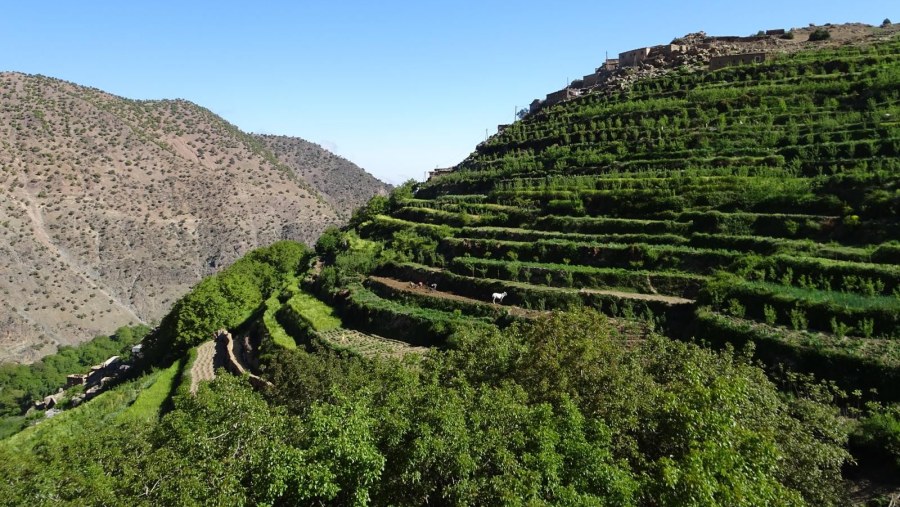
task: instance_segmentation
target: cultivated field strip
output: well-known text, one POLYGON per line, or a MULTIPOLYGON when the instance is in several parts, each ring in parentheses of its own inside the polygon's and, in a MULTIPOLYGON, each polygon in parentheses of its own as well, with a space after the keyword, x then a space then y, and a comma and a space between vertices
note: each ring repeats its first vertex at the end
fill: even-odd
POLYGON ((871 46, 783 56, 762 64, 731 67, 708 73, 673 73, 637 82, 626 91, 588 94, 544 109, 512 124, 483 143, 460 166, 419 186, 412 197, 397 201, 358 229, 363 237, 382 242, 401 256, 368 282, 374 305, 425 306, 431 311, 453 310, 462 317, 482 319, 491 314, 481 309, 492 293, 508 293, 503 304, 538 312, 587 304, 616 317, 652 322, 680 338, 720 342, 722 337, 747 335, 746 327, 766 338, 753 339, 770 359, 793 350, 804 357, 804 368, 835 378, 867 361, 895 368, 874 356, 895 357, 900 349, 900 186, 900 41, 894 39, 871 46), (444 297, 426 289, 436 283, 438 292, 473 300, 479 304, 433 302, 444 297), (425 289, 398 286, 404 282, 424 283, 425 289))
POLYGON ((337 328, 317 334, 319 338, 331 347, 340 350, 347 350, 365 357, 381 357, 400 358, 408 354, 423 354, 430 350, 426 347, 413 346, 405 342, 386 338, 372 334, 368 334, 356 330, 341 328, 337 328))

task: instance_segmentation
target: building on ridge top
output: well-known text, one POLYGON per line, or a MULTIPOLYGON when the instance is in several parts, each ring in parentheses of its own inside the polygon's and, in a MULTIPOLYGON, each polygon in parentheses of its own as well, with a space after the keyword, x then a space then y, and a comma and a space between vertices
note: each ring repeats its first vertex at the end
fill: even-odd
POLYGON ((435 177, 452 172, 454 168, 436 168, 433 170, 428 172, 427 175, 426 181, 428 181, 435 177))

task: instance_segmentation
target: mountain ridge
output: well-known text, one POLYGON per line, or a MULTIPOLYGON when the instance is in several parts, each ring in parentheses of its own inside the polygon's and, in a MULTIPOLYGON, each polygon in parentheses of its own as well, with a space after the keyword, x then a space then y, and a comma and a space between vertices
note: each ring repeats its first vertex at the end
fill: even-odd
POLYGON ((152 321, 162 316, 170 304, 201 278, 234 261, 250 249, 286 238, 311 244, 327 226, 341 224, 349 211, 336 208, 326 190, 332 180, 356 180, 359 184, 351 188, 366 199, 390 188, 348 161, 321 169, 315 182, 304 177, 308 163, 328 158, 320 147, 309 146, 310 157, 283 161, 254 135, 245 133, 209 110, 183 99, 134 100, 48 77, 8 72, 0 73, 0 234, 4 239, 0 264, 0 360, 34 360, 60 344, 77 343, 125 324, 152 321))

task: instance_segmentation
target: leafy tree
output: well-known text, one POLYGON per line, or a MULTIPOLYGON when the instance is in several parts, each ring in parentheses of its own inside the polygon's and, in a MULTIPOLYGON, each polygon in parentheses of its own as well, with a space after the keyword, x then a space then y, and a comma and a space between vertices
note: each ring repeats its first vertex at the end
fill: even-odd
POLYGON ((422 236, 410 229, 404 229, 394 233, 390 244, 396 251, 402 253, 409 259, 419 262, 429 262, 433 260, 438 244, 437 240, 429 237, 422 236))
POLYGON ((330 225, 322 234, 317 241, 315 247, 316 254, 321 257, 324 262, 329 263, 333 263, 337 255, 346 249, 347 245, 339 228, 330 225))
POLYGON ((733 357, 730 352, 716 353, 658 338, 627 354, 621 340, 599 314, 581 311, 546 319, 533 326, 511 330, 516 347, 501 337, 487 338, 485 349, 478 352, 501 358, 498 365, 482 364, 484 358, 462 358, 469 355, 468 340, 457 341, 460 350, 449 354, 468 377, 498 380, 496 370, 514 376, 535 400, 559 405, 568 394, 586 416, 605 421, 612 433, 612 446, 642 474, 651 474, 642 489, 652 498, 667 498, 674 504, 692 503, 691 498, 714 497, 718 503, 801 503, 796 491, 815 504, 828 505, 840 498, 840 465, 849 457, 843 448, 848 430, 827 395, 814 391, 799 399, 784 398, 746 356, 733 357), (746 488, 758 496, 732 497, 746 488))
POLYGON ((401 206, 403 201, 413 198, 418 182, 413 179, 409 179, 398 187, 394 188, 389 197, 389 208, 392 212, 398 210, 401 206))
POLYGON ((386 196, 376 195, 371 198, 366 205, 354 211, 348 224, 349 228, 357 228, 364 223, 369 221, 378 215, 388 213, 389 202, 386 196))

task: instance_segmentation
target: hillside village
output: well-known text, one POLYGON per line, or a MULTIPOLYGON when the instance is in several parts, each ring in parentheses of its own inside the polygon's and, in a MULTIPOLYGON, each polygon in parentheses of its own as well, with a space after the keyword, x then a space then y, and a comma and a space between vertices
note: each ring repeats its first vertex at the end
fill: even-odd
POLYGON ((676 38, 669 44, 642 47, 619 53, 618 58, 608 58, 591 73, 573 81, 565 88, 547 94, 544 99, 535 99, 530 105, 528 114, 533 114, 546 107, 589 93, 606 90, 624 89, 631 83, 641 79, 657 77, 677 69, 687 68, 693 70, 715 70, 734 65, 760 63, 778 54, 784 54, 828 45, 858 43, 862 39, 881 39, 888 38, 899 29, 897 24, 878 27, 855 23, 839 25, 810 26, 805 28, 779 28, 763 30, 753 36, 711 36, 702 31, 676 38), (810 36, 817 30, 824 30, 830 35, 827 41, 810 41, 810 36))

